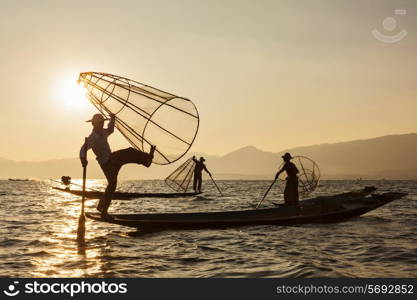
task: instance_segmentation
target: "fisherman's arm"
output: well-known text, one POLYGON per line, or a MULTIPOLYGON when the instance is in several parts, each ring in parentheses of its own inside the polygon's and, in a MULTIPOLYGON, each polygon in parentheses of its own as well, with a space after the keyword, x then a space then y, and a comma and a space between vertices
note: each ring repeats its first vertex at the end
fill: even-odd
POLYGON ((115 114, 110 114, 110 120, 108 124, 107 130, 107 134, 109 135, 113 133, 114 132, 115 122, 115 114))
POLYGON ((195 157, 194 155, 192 158, 192 159, 196 164, 198 162, 195 157))
POLYGON ((91 148, 91 144, 89 142, 89 138, 87 138, 85 142, 81 147, 79 155, 80 160, 83 167, 86 167, 88 163, 87 158, 87 151, 91 148))
POLYGON ((285 164, 277 173, 275 177, 275 180, 277 180, 280 174, 285 171, 285 164))
POLYGON ((203 167, 205 171, 209 174, 210 178, 212 176, 210 172, 204 164, 204 167, 203 167))

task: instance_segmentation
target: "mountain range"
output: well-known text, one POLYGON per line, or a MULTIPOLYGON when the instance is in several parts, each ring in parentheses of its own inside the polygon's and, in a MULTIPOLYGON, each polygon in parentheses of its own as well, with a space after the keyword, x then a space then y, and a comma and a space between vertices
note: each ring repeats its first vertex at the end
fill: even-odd
MULTIPOLYGON (((312 159, 319 165, 323 179, 417 179, 417 133, 392 135, 368 139, 337 143, 307 146, 288 149, 275 153, 262 151, 252 146, 245 147, 221 156, 214 156, 198 153, 190 153, 180 161, 174 164, 166 166, 152 165, 148 170, 142 166, 130 165, 124 167, 120 174, 120 179, 161 179, 166 177, 186 159, 194 154, 198 156, 203 155, 206 159, 206 164, 217 179, 272 179, 282 161, 281 156, 284 152, 289 152, 293 155, 303 155, 312 159)), ((0 158, 0 178, 58 178, 65 175, 80 179, 82 172, 78 158, 74 158, 36 162, 20 162, 0 158)), ((103 174, 94 159, 90 158, 88 172, 88 178, 103 178, 103 174)))

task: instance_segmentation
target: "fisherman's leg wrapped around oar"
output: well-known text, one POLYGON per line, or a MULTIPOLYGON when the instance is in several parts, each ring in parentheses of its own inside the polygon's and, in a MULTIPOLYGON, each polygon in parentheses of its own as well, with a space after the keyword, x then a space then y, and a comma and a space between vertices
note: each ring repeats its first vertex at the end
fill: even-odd
POLYGON ((145 166, 145 167, 149 167, 152 163, 153 156, 153 152, 148 153, 144 152, 143 152, 132 147, 127 148, 119 150, 112 153, 110 159, 114 164, 122 166, 125 164, 133 163, 137 164, 141 164, 145 166))

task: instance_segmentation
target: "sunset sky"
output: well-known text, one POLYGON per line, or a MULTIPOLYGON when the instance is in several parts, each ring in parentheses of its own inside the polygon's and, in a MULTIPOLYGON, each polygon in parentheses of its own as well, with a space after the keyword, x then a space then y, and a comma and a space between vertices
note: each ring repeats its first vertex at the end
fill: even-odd
MULTIPOLYGON (((131 78, 193 100, 201 115, 201 127, 192 151, 221 155, 247 145, 253 145, 265 151, 277 152, 289 147, 367 138, 396 133, 417 132, 417 1, 407 1, 334 1, 289 0, 285 1, 125 1, 28 1, 0 0, 0 80, 1 84, 0 157, 15 160, 42 160, 75 157, 91 125, 84 122, 96 111, 81 94, 76 82, 79 73, 86 71, 106 72, 131 78), (406 37, 395 43, 383 43, 370 34, 375 28, 388 37, 407 29, 406 37), (389 31, 383 27, 383 20, 389 17, 395 18, 397 27, 389 31), (394 9, 406 9, 406 15, 395 15, 394 9)), ((129 145, 117 134, 109 140, 114 150, 129 145)))

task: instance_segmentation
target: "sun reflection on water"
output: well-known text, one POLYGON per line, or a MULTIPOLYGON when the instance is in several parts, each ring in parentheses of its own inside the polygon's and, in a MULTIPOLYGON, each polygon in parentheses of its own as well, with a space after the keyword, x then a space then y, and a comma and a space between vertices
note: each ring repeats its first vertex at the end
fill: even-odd
MULTIPOLYGON (((38 241, 48 246, 46 248, 47 255, 42 255, 34 256, 32 262, 34 266, 31 276, 72 277, 82 277, 91 276, 91 274, 100 274, 103 267, 103 263, 101 259, 103 248, 106 244, 106 239, 97 232, 97 225, 92 222, 86 222, 87 229, 85 238, 88 242, 85 246, 77 244, 76 239, 77 233, 78 219, 80 212, 81 197, 52 190, 48 191, 51 195, 47 199, 48 204, 57 208, 59 212, 56 217, 48 221, 48 231, 51 235, 42 236, 38 241)), ((88 180, 86 187, 93 189, 102 189, 103 184, 103 180, 88 180)), ((86 209, 93 209, 95 206, 95 201, 89 200, 85 202, 86 209)), ((73 180, 74 183, 81 184, 82 180, 73 180)))

